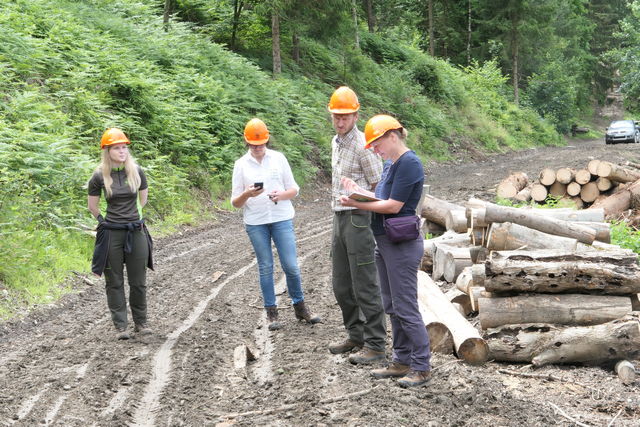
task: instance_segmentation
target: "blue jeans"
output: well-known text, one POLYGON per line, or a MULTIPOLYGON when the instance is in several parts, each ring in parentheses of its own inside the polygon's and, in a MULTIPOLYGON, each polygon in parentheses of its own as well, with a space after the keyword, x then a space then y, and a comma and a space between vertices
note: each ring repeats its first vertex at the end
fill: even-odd
POLYGON ((294 304, 304 301, 300 271, 297 261, 296 243, 292 219, 273 223, 257 225, 244 224, 256 254, 259 272, 260 284, 265 307, 276 306, 276 301, 273 276, 273 255, 271 247, 271 239, 275 244, 282 268, 285 274, 288 293, 294 304))

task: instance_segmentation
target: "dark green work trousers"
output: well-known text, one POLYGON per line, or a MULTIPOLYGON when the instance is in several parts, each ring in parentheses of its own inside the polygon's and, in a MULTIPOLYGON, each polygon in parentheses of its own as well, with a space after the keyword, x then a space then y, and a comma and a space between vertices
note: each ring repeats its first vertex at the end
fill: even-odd
POLYGON ((363 343, 367 347, 376 351, 384 351, 385 347, 386 329, 385 316, 382 305, 380 289, 377 279, 377 274, 374 258, 375 241, 370 226, 370 213, 358 210, 334 212, 333 224, 332 257, 333 272, 332 281, 334 294, 341 309, 344 323, 349 335, 349 339, 357 343, 363 343))
POLYGON ((146 269, 148 257, 148 244, 144 231, 131 231, 133 235, 132 252, 127 254, 124 251, 125 241, 127 230, 110 230, 110 243, 107 264, 104 272, 105 276, 107 300, 115 328, 127 328, 127 307, 124 283, 124 266, 126 265, 127 276, 129 285, 129 302, 134 323, 139 324, 146 324, 146 313, 147 309, 146 298, 146 269))

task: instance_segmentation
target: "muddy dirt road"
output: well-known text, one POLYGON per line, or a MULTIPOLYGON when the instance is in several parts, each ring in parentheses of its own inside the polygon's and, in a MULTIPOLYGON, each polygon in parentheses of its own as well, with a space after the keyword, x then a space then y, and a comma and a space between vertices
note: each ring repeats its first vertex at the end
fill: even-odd
MULTIPOLYGON (((489 363, 478 368, 462 364, 452 356, 433 356, 433 379, 428 387, 404 391, 391 380, 373 380, 366 368, 350 365, 344 355, 330 355, 327 343, 345 337, 338 309, 331 290, 329 253, 331 220, 327 190, 306 191, 296 202, 296 226, 303 281, 308 304, 325 319, 324 323, 312 326, 296 322, 286 294, 278 297, 285 329, 268 332, 260 300, 256 265, 238 213, 220 213, 218 222, 156 242, 156 271, 149 274, 149 314, 154 333, 149 337, 115 342, 101 282, 94 286, 78 285, 82 292, 67 296, 52 306, 39 309, 26 318, 0 325, 0 426, 58 425, 63 426, 119 426, 123 425, 194 426, 223 424, 300 426, 305 425, 470 425, 523 426, 574 425, 570 418, 589 426, 636 426, 640 424, 640 381, 625 387, 609 369, 582 367, 545 367, 534 372, 562 377, 562 382, 500 374, 499 368, 533 372, 526 366, 489 363), (259 350, 259 358, 244 369, 234 369, 234 348, 247 343, 259 350), (233 419, 229 414, 255 411, 233 419)), ((605 146, 601 141, 580 141, 561 148, 542 148, 446 165, 427 164, 427 179, 433 195, 459 201, 472 195, 493 199, 491 189, 511 170, 524 170, 532 176, 543 167, 582 166, 592 157, 615 161, 640 158, 640 145, 605 146)), ((278 272, 277 282, 282 286, 282 274, 278 272)))

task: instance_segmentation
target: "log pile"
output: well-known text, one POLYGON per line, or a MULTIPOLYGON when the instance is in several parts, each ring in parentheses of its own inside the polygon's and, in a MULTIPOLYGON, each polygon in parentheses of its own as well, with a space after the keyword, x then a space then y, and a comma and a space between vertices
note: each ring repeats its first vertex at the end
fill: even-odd
MULTIPOLYGON (((510 199, 520 202, 528 202, 532 200, 539 203, 545 202, 549 196, 565 200, 579 209, 587 208, 591 205, 600 206, 607 197, 627 188, 629 184, 640 180, 640 169, 635 166, 640 166, 630 162, 621 165, 599 160, 591 160, 583 169, 564 168, 556 169, 544 168, 538 175, 536 180, 529 181, 527 175, 522 172, 516 172, 511 174, 497 185, 497 194, 499 198, 510 199)), ((630 199, 628 191, 614 203, 610 201, 612 208, 607 207, 607 214, 610 214, 609 210, 619 212, 628 208, 630 203, 626 203, 630 199), (626 207, 619 207, 626 204, 626 207)), ((640 192, 640 186, 636 186, 633 190, 640 192)))
MULTIPOLYGON (((504 207, 473 198, 463 206, 441 201, 431 196, 424 204, 438 204, 439 208, 422 209, 424 215, 437 210, 442 218, 453 217, 449 211, 463 212, 466 219, 466 232, 459 226, 448 228, 445 221, 432 216, 426 216, 426 221, 444 221, 443 227, 450 229, 440 237, 425 241, 425 254, 418 284, 421 304, 429 309, 429 323, 436 317, 439 327, 444 326, 450 333, 450 341, 437 351, 454 352, 468 363, 481 363, 489 358, 498 361, 533 363, 536 367, 551 363, 574 363, 597 364, 636 359, 640 354, 640 313, 633 311, 640 309, 640 268, 635 252, 610 244, 609 224, 604 222, 606 209, 596 207, 586 210, 519 208, 504 207), (484 338, 472 333, 467 315, 476 313, 484 338), (455 284, 455 288, 444 294, 433 280, 443 280, 455 284)), ((511 192, 520 193, 521 180, 513 179, 511 192)), ((575 178, 575 172, 560 176, 564 181, 575 178)), ((540 177, 550 180, 548 171, 540 177)), ((623 173, 618 171, 612 176, 621 177, 623 173)), ((640 186, 640 181, 628 187, 640 186)))

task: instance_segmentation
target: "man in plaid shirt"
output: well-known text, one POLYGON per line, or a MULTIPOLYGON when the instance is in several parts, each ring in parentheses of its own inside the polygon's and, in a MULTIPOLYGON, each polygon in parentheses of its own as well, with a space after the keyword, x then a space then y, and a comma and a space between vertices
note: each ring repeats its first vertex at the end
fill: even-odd
POLYGON ((370 212, 340 205, 339 197, 346 194, 340 183, 343 177, 350 178, 363 188, 373 190, 380 180, 383 167, 380 158, 370 150, 364 149, 365 141, 364 134, 357 129, 358 112, 360 105, 354 91, 347 87, 339 87, 331 97, 328 108, 332 115, 333 126, 337 134, 332 141, 332 209, 334 213, 332 243, 333 291, 342 312, 344 324, 349 338, 342 342, 330 345, 329 349, 332 354, 346 353, 358 348, 362 350, 349 356, 349 362, 356 364, 366 364, 385 360, 386 325, 374 258, 375 241, 370 226, 370 212))

